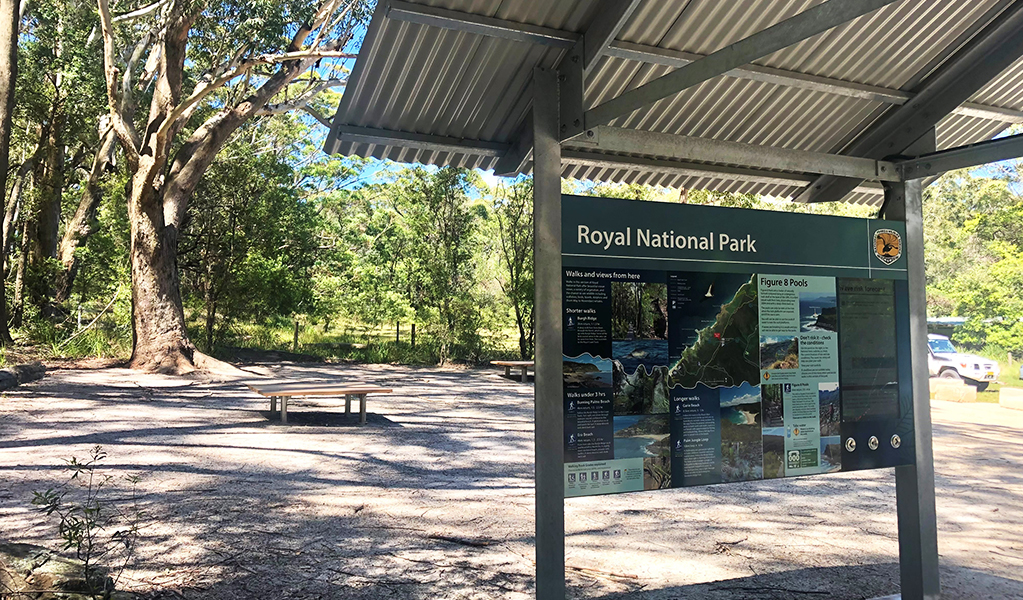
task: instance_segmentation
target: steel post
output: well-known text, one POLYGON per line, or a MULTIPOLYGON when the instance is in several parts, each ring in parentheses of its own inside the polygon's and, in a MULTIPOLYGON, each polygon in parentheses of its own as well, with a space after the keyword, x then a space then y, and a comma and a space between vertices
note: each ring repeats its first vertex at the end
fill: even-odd
POLYGON ((927 356, 926 306, 922 206, 922 180, 916 179, 886 186, 886 219, 906 221, 905 255, 908 262, 913 399, 916 456, 914 465, 895 467, 900 558, 901 594, 902 600, 937 600, 940 594, 934 478, 927 356))
POLYGON ((561 149, 559 139, 559 85, 557 71, 535 68, 533 74, 534 265, 536 332, 535 383, 535 499, 536 600, 565 600, 563 421, 562 350, 561 222, 561 149))

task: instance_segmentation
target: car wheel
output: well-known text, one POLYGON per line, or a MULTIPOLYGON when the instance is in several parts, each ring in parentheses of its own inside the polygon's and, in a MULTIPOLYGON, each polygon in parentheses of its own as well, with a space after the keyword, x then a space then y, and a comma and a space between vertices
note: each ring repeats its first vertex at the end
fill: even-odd
POLYGON ((989 386, 989 382, 972 381, 972 379, 969 383, 975 386, 978 392, 982 392, 986 390, 989 386))
POLYGON ((953 369, 947 369, 942 371, 939 375, 940 378, 951 379, 961 379, 961 377, 957 371, 953 369))

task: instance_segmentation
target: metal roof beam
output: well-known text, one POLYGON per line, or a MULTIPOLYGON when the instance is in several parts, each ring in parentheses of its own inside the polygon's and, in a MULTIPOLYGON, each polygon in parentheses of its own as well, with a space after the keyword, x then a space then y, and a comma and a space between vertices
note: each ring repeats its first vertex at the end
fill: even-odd
MULTIPOLYGON (((753 64, 747 64, 727 72, 724 76, 768 83, 894 105, 907 104, 915 95, 901 90, 853 82, 753 64)), ((665 49, 627 42, 615 41, 604 54, 610 57, 680 68, 702 59, 704 55, 688 52, 665 49)), ((1023 123, 1023 111, 966 102, 953 111, 957 114, 973 117, 1015 123, 1023 123)))
POLYGON ((594 20, 583 35, 583 75, 588 75, 595 66, 600 58, 639 5, 640 0, 603 0, 599 6, 594 20))
MULTIPOLYGON (((1023 55, 1023 1, 1017 1, 972 40, 948 59, 942 67, 925 81, 922 88, 910 103, 893 109, 844 150, 843 154, 877 159, 899 155, 963 102, 997 77, 1023 55)), ((818 178, 795 199, 801 202, 827 202, 840 200, 859 183, 858 179, 827 176, 818 178)))
MULTIPOLYGON (((602 169, 617 170, 626 170, 644 173, 660 173, 685 177, 739 181, 743 182, 794 187, 802 187, 814 178, 810 175, 783 173, 772 171, 708 164, 630 156, 616 156, 567 149, 562 151, 562 164, 602 169)), ((876 182, 865 182, 857 188, 855 192, 878 195, 883 195, 882 185, 876 182)))
POLYGON ((854 175, 862 180, 899 181, 900 177, 893 163, 862 158, 827 154, 765 146, 620 128, 603 126, 586 131, 584 136, 563 142, 566 146, 588 148, 618 154, 637 155, 683 161, 696 161, 763 169, 772 169, 790 172, 847 176, 854 175))
MULTIPOLYGON (((393 19, 479 34, 502 39, 568 49, 572 48, 583 36, 577 33, 534 26, 515 22, 393 0, 388 7, 388 16, 393 19)), ((894 105, 903 105, 913 98, 913 94, 902 90, 870 85, 747 63, 727 72, 723 76, 756 81, 894 105)), ((706 55, 614 40, 602 51, 605 56, 644 63, 680 68, 705 58, 706 55)), ((1023 123, 1023 111, 967 102, 956 108, 953 112, 966 116, 1013 123, 1023 123)))
POLYGON ((512 22, 495 18, 395 0, 388 0, 385 16, 392 19, 500 38, 529 43, 565 48, 572 48, 581 37, 577 34, 544 27, 512 22))
POLYGON ((1023 134, 1019 134, 922 155, 915 158, 895 162, 903 179, 914 179, 938 175, 948 171, 977 166, 1000 161, 1023 157, 1023 134))
POLYGON ((585 112, 585 128, 605 124, 651 104, 758 59, 866 14, 898 0, 828 0, 717 51, 700 60, 648 82, 617 97, 585 112))
POLYGON ((494 157, 505 155, 509 148, 509 144, 459 138, 344 125, 336 127, 336 136, 338 140, 356 143, 414 148, 428 151, 494 157))
POLYGON ((597 61, 638 6, 640 0, 602 0, 597 8, 596 15, 580 39, 558 64, 560 124, 559 140, 563 141, 582 133, 584 128, 584 91, 586 79, 597 63, 597 61))
POLYGON ((528 162, 531 158, 533 142, 532 111, 530 111, 515 137, 514 142, 495 164, 494 171, 497 176, 516 176, 524 171, 528 162))

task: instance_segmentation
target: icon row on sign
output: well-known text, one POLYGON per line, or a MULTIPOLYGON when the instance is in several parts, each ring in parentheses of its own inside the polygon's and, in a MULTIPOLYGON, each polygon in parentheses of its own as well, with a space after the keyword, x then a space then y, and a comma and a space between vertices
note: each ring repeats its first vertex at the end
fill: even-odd
POLYGON ((578 482, 580 483, 604 481, 608 481, 612 479, 621 480, 621 469, 614 469, 616 470, 590 471, 592 472, 568 473, 568 483, 574 483, 578 482))

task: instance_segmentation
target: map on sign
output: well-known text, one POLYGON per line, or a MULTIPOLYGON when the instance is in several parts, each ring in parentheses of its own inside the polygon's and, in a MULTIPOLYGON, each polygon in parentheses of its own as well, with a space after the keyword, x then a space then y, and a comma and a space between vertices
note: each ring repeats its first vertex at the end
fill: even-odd
POLYGON ((759 352, 758 302, 755 276, 742 274, 700 273, 681 274, 669 275, 673 283, 671 303, 672 312, 679 315, 673 322, 679 343, 674 349, 674 362, 669 372, 669 387, 676 385, 692 389, 699 383, 712 387, 721 386, 737 386, 744 382, 756 386, 760 377, 759 352))

